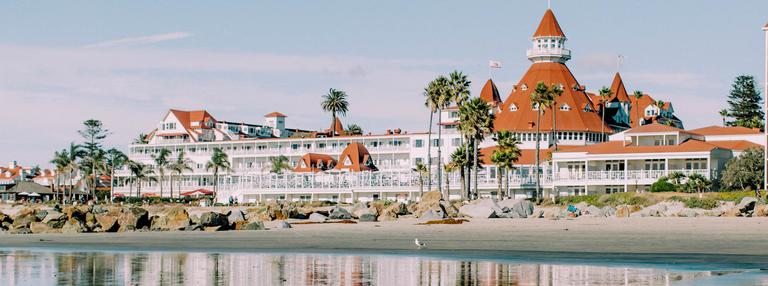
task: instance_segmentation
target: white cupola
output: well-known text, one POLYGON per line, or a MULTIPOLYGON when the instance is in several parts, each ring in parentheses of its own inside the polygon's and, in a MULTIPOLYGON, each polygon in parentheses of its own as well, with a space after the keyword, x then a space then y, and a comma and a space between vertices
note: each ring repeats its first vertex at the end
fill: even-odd
POLYGON ((532 47, 526 51, 528 59, 535 63, 542 62, 553 62, 564 63, 571 58, 571 51, 565 48, 565 44, 567 40, 558 23, 551 9, 547 9, 537 29, 532 38, 532 47))

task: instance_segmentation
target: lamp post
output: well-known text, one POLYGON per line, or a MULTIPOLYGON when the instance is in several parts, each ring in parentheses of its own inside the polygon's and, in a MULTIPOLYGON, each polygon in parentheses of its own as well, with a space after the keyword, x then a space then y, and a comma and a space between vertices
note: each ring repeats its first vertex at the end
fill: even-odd
MULTIPOLYGON (((765 58, 764 83, 764 87, 763 91, 765 95, 768 95, 768 28, 768 24, 765 24, 762 29, 765 35, 765 58)), ((764 161, 765 165, 764 170, 764 192, 768 192, 768 148, 764 148, 764 161)), ((767 141, 766 145, 768 145, 768 96, 764 97, 764 112, 766 117, 764 127, 764 137, 767 141)))

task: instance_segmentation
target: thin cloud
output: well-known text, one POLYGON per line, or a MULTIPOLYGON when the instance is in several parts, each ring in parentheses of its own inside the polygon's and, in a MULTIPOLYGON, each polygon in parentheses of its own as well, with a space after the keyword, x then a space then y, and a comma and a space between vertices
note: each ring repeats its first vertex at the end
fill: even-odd
POLYGON ((175 32, 171 33, 152 35, 126 38, 102 42, 85 46, 85 48, 104 48, 115 47, 132 46, 152 44, 162 42, 182 39, 187 38, 193 36, 193 34, 186 32, 175 32))

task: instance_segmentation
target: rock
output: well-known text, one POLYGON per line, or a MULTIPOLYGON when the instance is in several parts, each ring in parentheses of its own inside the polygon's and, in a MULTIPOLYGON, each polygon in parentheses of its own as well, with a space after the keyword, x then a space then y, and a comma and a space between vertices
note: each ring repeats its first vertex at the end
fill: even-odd
POLYGON ((82 208, 81 208, 77 206, 65 206, 63 210, 63 214, 64 212, 67 216, 67 219, 70 219, 75 218, 80 220, 83 221, 85 220, 85 213, 82 208))
POLYGON ((358 202, 360 203, 355 204, 353 208, 351 209, 351 213, 353 218, 361 218, 359 217, 366 214, 370 214, 372 213, 366 204, 362 202, 358 202))
POLYGON ((767 217, 768 215, 768 204, 763 204, 755 207, 753 214, 754 217, 767 217))
POLYGON ((375 222, 377 221, 377 217, 372 213, 368 213, 360 216, 359 219, 360 222, 375 222))
POLYGON ((27 227, 21 227, 23 228, 14 229, 10 230, 10 234, 32 234, 32 231, 27 227))
POLYGON ((736 209, 737 207, 743 216, 751 216, 758 201, 756 198, 752 197, 744 197, 740 202, 740 203, 736 205, 736 209))
POLYGON ((223 214, 216 212, 210 212, 210 211, 202 214, 200 220, 200 224, 204 226, 204 227, 221 226, 225 226, 229 224, 227 218, 228 217, 223 214))
POLYGON ((118 219, 115 215, 111 214, 105 214, 103 213, 95 215, 95 218, 100 228, 100 232, 117 232, 120 227, 118 223, 118 219))
POLYGON ((459 207, 457 207, 449 202, 443 200, 439 203, 442 208, 446 213, 447 218, 448 217, 458 217, 460 213, 459 210, 460 205, 459 203, 459 207))
MULTIPOLYGON (((417 216, 417 217, 421 217, 423 213, 429 210, 436 210, 435 208, 439 206, 442 199, 441 193, 437 191, 430 191, 424 193, 417 204, 413 207, 415 208, 410 212, 417 216)), ((440 208, 444 213, 445 211, 441 206, 440 208)))
POLYGON ((473 218, 496 218, 497 214, 494 208, 485 205, 479 204, 470 204, 462 206, 459 210, 459 213, 462 215, 473 218))
POLYGON ((91 210, 91 212, 95 215, 108 213, 109 211, 110 210, 106 207, 102 205, 94 205, 91 210))
MULTIPOLYGON (((383 212, 386 207, 387 209, 386 201, 381 200, 377 200, 369 203, 369 208, 371 212, 378 216, 379 215, 383 212)), ((397 203, 393 203, 393 205, 398 203, 396 202, 397 203)))
POLYGON ((739 207, 734 207, 729 209, 728 209, 721 213, 721 216, 726 217, 739 217, 744 215, 739 207))
POLYGON ((41 222, 32 222, 29 228, 31 232, 36 234, 41 233, 48 233, 51 229, 48 225, 48 224, 41 222))
POLYGON ((84 223, 75 217, 72 218, 67 220, 65 224, 63 225, 61 229, 62 233, 66 234, 87 232, 87 229, 84 223))
POLYGON ((617 207, 615 213, 615 217, 622 218, 626 218, 630 217, 631 211, 629 207, 630 206, 624 205, 617 207))
POLYGON ((291 224, 285 221, 279 221, 276 227, 279 229, 288 229, 292 228, 291 224))
POLYGON ((93 229, 97 227, 97 221, 93 213, 91 212, 87 212, 85 215, 85 223, 84 221, 85 226, 89 229, 93 229))
POLYGON ((322 223, 328 220, 328 217, 319 213, 311 213, 313 214, 309 215, 309 221, 318 223, 322 223))
POLYGON ((203 229, 202 225, 198 224, 193 224, 188 226, 183 229, 185 231, 199 231, 203 229))
POLYGON ((497 205, 503 209, 508 209, 508 212, 513 212, 517 215, 510 215, 513 217, 526 218, 533 214, 534 208, 534 204, 527 200, 523 199, 509 199, 505 200, 501 200, 497 205))
POLYGON ((615 208, 611 206, 604 206, 601 210, 605 216, 605 217, 609 217, 614 216, 616 212, 616 208, 615 208))
POLYGON ((38 220, 35 214, 34 210, 26 209, 22 209, 13 219, 13 221, 11 225, 13 229, 29 228, 30 224, 38 220))
POLYGON ((118 215, 119 232, 129 231, 146 228, 150 227, 149 215, 148 211, 142 208, 134 207, 130 207, 132 208, 123 209, 119 216, 118 215))
POLYGON ((5 223, 12 223, 12 221, 11 217, 1 212, 0 213, 0 224, 5 223))
POLYGON ((264 223, 260 221, 256 222, 252 222, 247 224, 240 229, 244 230, 265 230, 264 223))
POLYGON ((544 209, 543 215, 542 217, 546 219, 556 220, 561 218, 562 216, 562 211, 559 209, 546 209, 545 211, 544 209))
POLYGON ((166 211, 165 215, 160 218, 157 223, 157 227, 166 230, 181 230, 185 228, 191 224, 191 220, 188 213, 185 208, 179 206, 175 206, 166 211))
POLYGON ((432 209, 428 210, 422 214, 419 218, 419 219, 424 220, 438 220, 443 219, 447 217, 445 213, 446 212, 444 212, 438 208, 434 209, 432 209))
POLYGON ((49 211, 43 210, 38 210, 35 214, 37 221, 41 221, 47 216, 48 212, 49 211))
POLYGON ((337 206, 331 210, 329 217, 329 219, 352 219, 352 215, 345 209, 337 206))
POLYGON ((677 216, 680 217, 696 217, 699 215, 695 210, 687 208, 685 208, 677 213, 677 216))
POLYGON ((602 209, 592 205, 589 205, 582 209, 581 210, 581 215, 587 217, 597 217, 599 218, 606 217, 602 209))
POLYGON ((62 227, 66 221, 67 220, 67 216, 63 213, 55 211, 51 211, 43 218, 42 222, 48 225, 49 228, 52 228, 57 229, 62 227))
POLYGON ((530 218, 543 218, 544 216, 545 211, 541 209, 534 209, 533 213, 529 216, 527 217, 530 218))
POLYGON ((216 226, 204 226, 203 229, 204 231, 209 232, 214 232, 227 230, 226 229, 224 225, 218 225, 216 226))

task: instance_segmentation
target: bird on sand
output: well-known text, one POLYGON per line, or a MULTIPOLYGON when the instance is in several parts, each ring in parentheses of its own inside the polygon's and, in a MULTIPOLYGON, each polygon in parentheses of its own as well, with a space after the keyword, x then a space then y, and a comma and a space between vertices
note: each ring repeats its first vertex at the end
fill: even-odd
POLYGON ((426 248, 426 244, 424 242, 420 242, 418 238, 415 238, 415 243, 418 249, 426 248))

